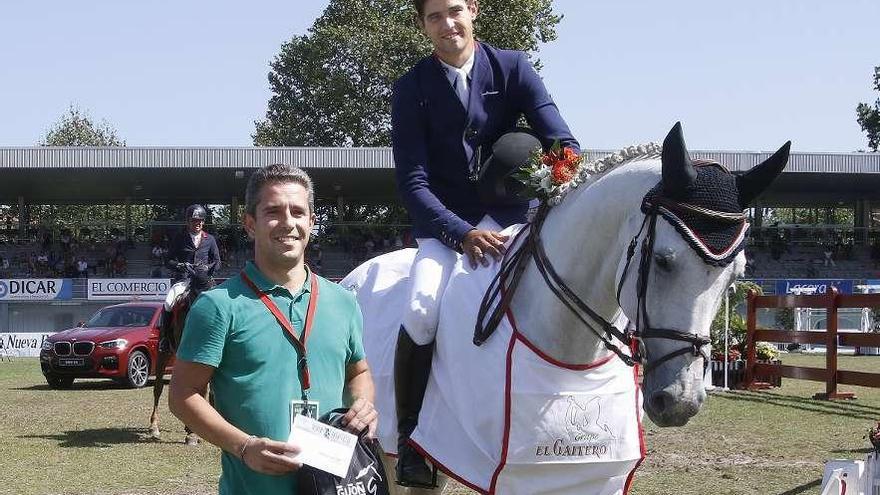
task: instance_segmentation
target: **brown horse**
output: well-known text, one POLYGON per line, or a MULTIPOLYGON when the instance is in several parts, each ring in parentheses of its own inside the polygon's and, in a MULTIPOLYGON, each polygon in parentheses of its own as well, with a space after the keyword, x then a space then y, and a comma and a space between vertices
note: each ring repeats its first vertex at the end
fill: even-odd
MULTIPOLYGON (((193 302, 202 291, 194 287, 201 284, 192 282, 193 278, 191 277, 186 280, 173 285, 166 300, 165 313, 160 332, 160 341, 153 392, 154 399, 153 408, 150 418, 150 426, 149 430, 151 437, 156 439, 161 438, 158 423, 158 406, 165 383, 163 374, 160 370, 164 370, 171 357, 175 355, 177 347, 181 340, 187 314, 193 302)), ((185 445, 195 445, 199 444, 199 437, 185 424, 186 437, 185 445)), ((202 392, 203 396, 213 404, 207 387, 202 392)), ((213 286, 213 280, 202 287, 206 288, 213 286)))

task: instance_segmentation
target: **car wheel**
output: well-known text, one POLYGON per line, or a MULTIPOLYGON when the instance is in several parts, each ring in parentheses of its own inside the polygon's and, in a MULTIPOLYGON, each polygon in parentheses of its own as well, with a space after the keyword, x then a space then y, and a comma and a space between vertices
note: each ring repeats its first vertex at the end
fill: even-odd
POLYGON ((148 380, 150 369, 150 364, 149 359, 145 353, 140 350, 135 350, 129 356, 126 377, 126 384, 132 388, 140 388, 145 386, 148 380))
POLYGON ((45 375, 46 381, 50 388, 55 389, 67 389, 71 387, 73 383, 74 379, 73 377, 63 376, 53 374, 45 375))

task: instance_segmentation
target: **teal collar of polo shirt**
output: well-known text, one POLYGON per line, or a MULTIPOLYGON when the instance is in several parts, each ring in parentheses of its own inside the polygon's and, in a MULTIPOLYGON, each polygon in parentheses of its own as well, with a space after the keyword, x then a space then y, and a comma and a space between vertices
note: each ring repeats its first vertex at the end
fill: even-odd
MULTIPOLYGON (((289 289, 283 286, 277 284, 269 280, 258 268, 253 261, 248 261, 244 269, 245 273, 260 290, 268 294, 277 289, 290 293, 289 289)), ((312 272, 307 265, 305 265, 306 277, 299 293, 310 293, 312 272)))

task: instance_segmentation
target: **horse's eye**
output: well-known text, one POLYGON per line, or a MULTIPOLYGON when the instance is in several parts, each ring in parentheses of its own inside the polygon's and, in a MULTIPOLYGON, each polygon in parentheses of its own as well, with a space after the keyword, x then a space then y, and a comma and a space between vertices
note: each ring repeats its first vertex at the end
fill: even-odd
POLYGON ((675 252, 669 249, 654 254, 656 264, 659 268, 669 272, 672 269, 675 258, 675 252))

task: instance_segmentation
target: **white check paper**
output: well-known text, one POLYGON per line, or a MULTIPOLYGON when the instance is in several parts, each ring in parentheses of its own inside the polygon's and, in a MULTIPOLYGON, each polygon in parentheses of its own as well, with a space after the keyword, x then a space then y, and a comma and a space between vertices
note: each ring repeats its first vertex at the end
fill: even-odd
POLYGON ((289 438, 289 442, 299 445, 301 452, 293 458, 302 463, 332 474, 339 477, 346 477, 357 440, 355 435, 312 419, 301 414, 297 414, 294 418, 289 438))

